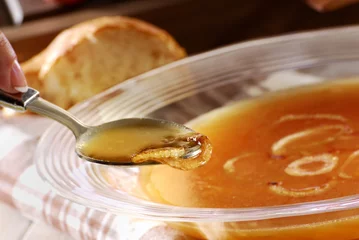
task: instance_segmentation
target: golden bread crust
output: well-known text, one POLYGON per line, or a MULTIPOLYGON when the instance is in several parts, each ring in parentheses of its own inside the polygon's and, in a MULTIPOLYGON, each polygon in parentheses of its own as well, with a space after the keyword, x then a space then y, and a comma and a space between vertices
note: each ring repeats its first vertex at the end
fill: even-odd
POLYGON ((103 17, 78 24, 60 33, 46 49, 38 55, 21 65, 31 87, 38 88, 44 98, 62 107, 67 108, 125 80, 150 70, 185 57, 186 52, 168 33, 148 23, 132 18, 116 16, 117 17, 103 17))

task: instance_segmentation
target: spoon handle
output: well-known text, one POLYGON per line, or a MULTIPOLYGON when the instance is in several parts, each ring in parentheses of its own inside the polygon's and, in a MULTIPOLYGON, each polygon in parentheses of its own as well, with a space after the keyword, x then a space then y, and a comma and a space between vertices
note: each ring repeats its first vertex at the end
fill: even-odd
POLYGON ((62 124, 69 128, 74 134, 77 138, 79 136, 87 130, 87 127, 79 120, 67 111, 39 97, 39 93, 36 89, 29 88, 26 93, 20 93, 12 94, 4 92, 0 90, 0 105, 3 105, 4 107, 8 107, 14 110, 23 112, 27 110, 27 109, 33 112, 50 118, 57 121, 62 124))
POLYGON ((72 131, 76 138, 80 136, 83 133, 87 131, 88 127, 79 120, 74 116, 67 111, 61 108, 56 105, 49 102, 39 97, 30 102, 27 106, 26 106, 29 110, 36 113, 50 118, 64 125, 70 129, 72 131))
POLYGON ((39 97, 39 93, 36 89, 29 88, 27 92, 23 93, 19 93, 13 94, 5 92, 0 90, 0 105, 10 108, 14 110, 22 112, 26 111, 26 106, 37 98, 39 97))

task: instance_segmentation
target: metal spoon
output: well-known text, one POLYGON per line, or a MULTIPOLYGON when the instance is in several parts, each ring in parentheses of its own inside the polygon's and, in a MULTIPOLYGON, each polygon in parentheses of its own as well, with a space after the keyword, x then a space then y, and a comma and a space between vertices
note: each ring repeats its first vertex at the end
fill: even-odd
MULTIPOLYGON (((90 136, 101 131, 111 129, 122 128, 128 126, 135 126, 139 124, 155 127, 160 127, 167 128, 165 127, 177 128, 185 133, 193 132, 194 131, 182 125, 172 122, 161 120, 145 118, 136 118, 124 119, 111 122, 96 126, 87 126, 67 111, 39 97, 39 93, 36 89, 29 88, 27 92, 14 94, 7 93, 0 90, 0 105, 10 108, 14 110, 23 112, 29 110, 33 112, 50 118, 62 124, 71 130, 76 138, 76 144, 75 151, 79 157, 88 161, 110 165, 121 165, 126 166, 145 165, 160 164, 155 161, 148 161, 141 163, 134 163, 131 161, 111 162, 98 159, 85 155, 81 150, 80 145, 90 136)), ((201 152, 201 145, 195 145, 195 146, 188 148, 183 156, 181 156, 181 159, 186 159, 198 156, 201 152)))

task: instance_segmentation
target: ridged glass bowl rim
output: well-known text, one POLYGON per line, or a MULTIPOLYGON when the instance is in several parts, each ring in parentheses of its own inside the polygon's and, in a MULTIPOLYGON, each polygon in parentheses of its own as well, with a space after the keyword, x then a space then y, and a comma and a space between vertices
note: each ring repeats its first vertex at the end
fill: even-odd
MULTIPOLYGON (((266 207, 246 208, 197 208, 181 207, 141 201, 130 203, 126 202, 126 206, 121 206, 121 200, 116 208, 107 206, 107 205, 69 191, 56 184, 48 173, 45 168, 36 162, 37 171, 42 179, 57 193, 66 198, 81 205, 102 211, 117 214, 128 214, 134 217, 156 220, 167 221, 192 222, 221 222, 250 221, 317 214, 359 208, 359 194, 345 197, 327 200, 287 205, 266 207)), ((334 28, 291 34, 249 41, 232 45, 189 57, 156 69, 126 81, 111 88, 95 96, 88 100, 73 107, 70 111, 75 114, 92 103, 118 90, 127 88, 137 82, 145 80, 150 76, 154 76, 164 71, 169 71, 177 67, 190 64, 207 58, 229 53, 236 50, 273 43, 279 43, 283 41, 296 41, 316 37, 331 37, 343 35, 359 38, 359 26, 346 27, 334 28)), ((42 157, 42 150, 40 146, 44 145, 48 135, 51 133, 56 124, 54 122, 45 132, 41 137, 35 152, 35 160, 42 157)), ((359 60, 359 55, 348 55, 339 58, 338 60, 359 60)))

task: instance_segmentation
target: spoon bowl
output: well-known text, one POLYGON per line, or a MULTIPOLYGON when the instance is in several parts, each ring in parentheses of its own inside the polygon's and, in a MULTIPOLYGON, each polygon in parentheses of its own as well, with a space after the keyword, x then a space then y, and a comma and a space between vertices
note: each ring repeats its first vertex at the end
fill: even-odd
MULTIPOLYGON (((127 150, 138 143, 138 141, 145 139, 148 132, 145 131, 152 131, 156 130, 171 134, 171 137, 181 134, 194 133, 193 130, 183 125, 159 119, 143 118, 128 118, 110 122, 109 122, 93 127, 88 127, 86 131, 77 137, 75 153, 81 158, 96 163, 115 165, 131 166, 135 165, 147 165, 160 164, 156 161, 148 161, 141 163, 135 163, 131 161, 126 161, 129 157, 123 156, 123 161, 113 161, 101 159, 87 154, 84 148, 92 139, 101 133, 108 132, 119 131, 123 132, 122 137, 125 139, 120 139, 119 143, 116 143, 117 147, 124 147, 127 145, 127 150), (130 132, 126 131, 131 128, 130 132), (132 134, 130 136, 126 134, 132 134)), ((201 153, 201 148, 198 144, 188 149, 188 152, 181 157, 184 159, 195 157, 201 153)), ((149 139, 145 144, 149 145, 151 141, 160 141, 162 136, 158 136, 158 139, 154 138, 149 139)), ((109 147, 108 145, 103 148, 109 147)))

